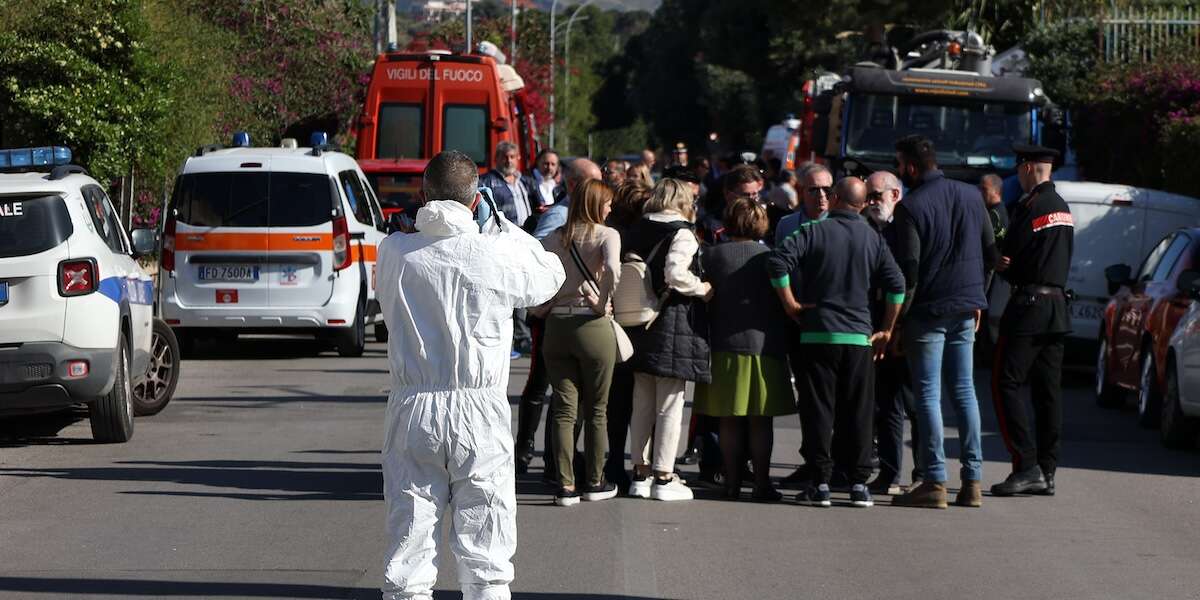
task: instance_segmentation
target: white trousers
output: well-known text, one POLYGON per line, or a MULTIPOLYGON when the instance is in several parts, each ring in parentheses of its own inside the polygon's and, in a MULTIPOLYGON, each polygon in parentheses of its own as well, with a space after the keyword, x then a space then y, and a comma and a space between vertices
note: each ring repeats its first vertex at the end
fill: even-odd
POLYGON ((669 473, 673 472, 680 438, 685 400, 686 380, 662 377, 641 373, 634 373, 633 403, 631 421, 631 457, 635 466, 651 464, 652 470, 669 473), (653 462, 651 463, 651 441, 653 437, 653 462))
POLYGON ((449 508, 450 546, 456 560, 464 600, 509 600, 514 571, 511 560, 516 548, 516 505, 511 412, 503 390, 477 389, 450 392, 394 393, 389 398, 383 458, 384 485, 390 543, 383 590, 384 600, 414 599, 431 600, 438 573, 438 549, 441 527, 449 508))

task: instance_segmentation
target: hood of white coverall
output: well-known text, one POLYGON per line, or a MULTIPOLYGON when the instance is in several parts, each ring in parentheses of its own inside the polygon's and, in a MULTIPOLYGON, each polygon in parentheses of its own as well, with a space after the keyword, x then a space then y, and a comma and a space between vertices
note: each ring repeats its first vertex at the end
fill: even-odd
POLYGON ((434 201, 419 209, 416 220, 417 234, 392 234, 381 244, 377 295, 390 333, 389 354, 393 376, 393 390, 406 388, 440 390, 507 386, 509 357, 511 347, 513 309, 539 305, 556 294, 565 277, 561 262, 554 254, 545 251, 535 239, 500 216, 501 226, 497 229, 493 220, 488 220, 489 233, 481 234, 470 209, 455 201, 434 201))

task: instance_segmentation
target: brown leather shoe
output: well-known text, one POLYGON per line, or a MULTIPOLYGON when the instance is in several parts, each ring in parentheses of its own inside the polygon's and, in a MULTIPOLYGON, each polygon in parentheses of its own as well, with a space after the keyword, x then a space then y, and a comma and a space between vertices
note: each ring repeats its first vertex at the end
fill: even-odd
POLYGON ((963 507, 981 507, 982 503, 982 495, 980 482, 967 480, 962 482, 962 486, 955 499, 955 505, 963 507))
POLYGON ((897 506, 920 508, 945 509, 948 507, 946 486, 943 484, 925 481, 918 486, 899 496, 893 498, 892 505, 897 506))

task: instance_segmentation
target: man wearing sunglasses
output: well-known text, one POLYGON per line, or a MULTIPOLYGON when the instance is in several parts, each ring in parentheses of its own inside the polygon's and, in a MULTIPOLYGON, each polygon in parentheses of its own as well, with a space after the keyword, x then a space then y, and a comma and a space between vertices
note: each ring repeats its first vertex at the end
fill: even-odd
POLYGON ((824 219, 829 209, 829 202, 833 187, 833 177, 828 168, 821 164, 810 163, 799 168, 800 184, 797 191, 802 201, 799 210, 781 219, 775 233, 775 247, 780 246, 786 238, 796 234, 803 225, 824 219))

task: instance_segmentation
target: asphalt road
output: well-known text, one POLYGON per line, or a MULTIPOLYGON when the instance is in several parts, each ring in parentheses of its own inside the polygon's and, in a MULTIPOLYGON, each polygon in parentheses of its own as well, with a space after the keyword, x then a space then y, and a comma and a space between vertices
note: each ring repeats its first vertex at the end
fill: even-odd
MULTIPOLYGON (((365 358, 342 359, 305 341, 259 339, 225 349, 209 348, 188 362, 176 398, 160 416, 138 419, 135 438, 125 445, 94 445, 81 414, 0 420, 0 598, 121 597, 290 598, 378 598, 385 542, 379 457, 388 375, 384 346, 372 343, 365 358)), ((1200 453, 1165 451, 1152 433, 1137 429, 1131 414, 1099 410, 1083 386, 1068 391, 1064 455, 1057 498, 986 498, 983 508, 934 511, 888 507, 885 497, 872 510, 735 503, 706 499, 677 504, 626 499, 558 509, 533 474, 519 481, 519 546, 513 597, 532 600, 674 598, 1162 598, 1200 600, 1200 453)), ((1001 479, 1009 470, 985 384, 979 386, 985 424, 985 484, 1001 479)), ((798 463, 799 424, 791 417, 778 419, 774 474, 783 476, 798 463)), ((438 598, 459 598, 452 558, 444 555, 438 598)), ((512 393, 523 383, 527 361, 517 361, 512 370, 512 393)), ((952 456, 957 454, 953 430, 947 432, 952 456)))

